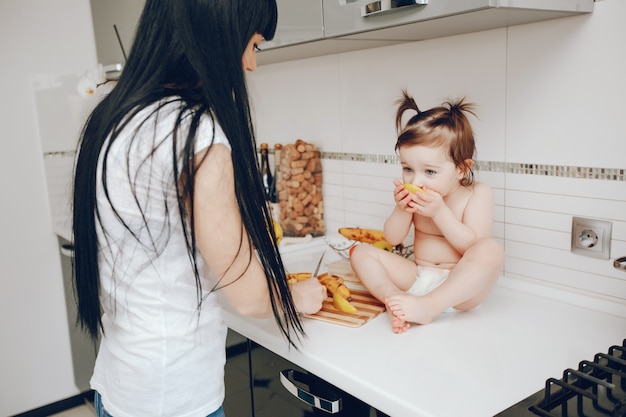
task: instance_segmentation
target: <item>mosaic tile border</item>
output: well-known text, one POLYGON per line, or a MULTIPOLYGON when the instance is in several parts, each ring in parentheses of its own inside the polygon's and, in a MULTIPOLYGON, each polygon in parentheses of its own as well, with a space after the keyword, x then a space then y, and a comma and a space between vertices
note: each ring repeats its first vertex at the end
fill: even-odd
POLYGON ((626 181, 626 169, 622 168, 607 168, 585 167, 539 164, 507 163, 507 172, 512 173, 552 176, 585 179, 594 179, 616 181, 626 181))
MULTIPOLYGON (((512 163, 493 161, 476 161, 476 167, 478 171, 511 173, 518 174, 550 176, 584 179, 593 179, 613 181, 626 181, 626 168, 608 168, 586 167, 544 164, 520 163, 512 163)), ((390 164, 399 164, 399 159, 397 155, 363 154, 355 153, 328 152, 320 152, 321 159, 390 164)), ((75 151, 65 151, 63 152, 50 152, 44 153, 44 158, 74 157, 75 151)), ((270 149, 270 153, 273 153, 273 149, 270 149)))
MULTIPOLYGON (((542 164, 522 163, 512 163, 493 161, 476 161, 476 167, 478 171, 510 173, 532 175, 552 176, 583 179, 594 179, 614 181, 626 181, 626 168, 605 168, 542 164)), ((320 152, 322 159, 377 163, 392 164, 399 164, 399 159, 397 155, 360 154, 354 153, 326 152, 320 152)))

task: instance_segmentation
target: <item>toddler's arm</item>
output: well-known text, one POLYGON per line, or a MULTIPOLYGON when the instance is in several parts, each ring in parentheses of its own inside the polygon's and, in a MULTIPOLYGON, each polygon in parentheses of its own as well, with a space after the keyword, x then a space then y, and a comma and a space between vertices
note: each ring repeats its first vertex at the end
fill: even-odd
POLYGON ((387 219, 384 225, 384 231, 385 239, 392 245, 401 244, 408 234, 412 223, 414 214, 416 210, 411 204, 412 200, 411 194, 403 188, 402 184, 399 180, 394 180, 394 198, 396 205, 393 211, 387 219))
POLYGON ((466 207, 461 219, 457 219, 447 207, 439 212, 432 218, 446 239, 458 252, 462 254, 480 238, 491 236, 492 231, 493 213, 493 196, 490 187, 481 183, 476 183, 473 187, 473 193, 466 207))

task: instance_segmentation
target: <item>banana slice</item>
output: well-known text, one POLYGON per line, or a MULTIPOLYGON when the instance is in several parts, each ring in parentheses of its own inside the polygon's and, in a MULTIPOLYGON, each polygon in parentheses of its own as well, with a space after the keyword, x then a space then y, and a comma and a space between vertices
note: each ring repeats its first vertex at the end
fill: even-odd
POLYGON ((344 284, 343 278, 331 275, 325 273, 318 276, 319 281, 327 290, 333 297, 337 292, 346 299, 351 299, 351 294, 348 288, 344 284))
POLYGON ((349 301, 338 293, 333 294, 333 306, 339 310, 346 313, 353 314, 357 313, 358 309, 352 305, 349 301))
POLYGON ((409 183, 404 183, 403 186, 406 190, 413 194, 415 194, 419 192, 424 193, 425 191, 421 188, 413 184, 409 183))
POLYGON ((312 272, 301 272, 299 273, 288 273, 287 276, 288 281, 292 280, 297 282, 306 280, 310 278, 312 274, 310 273, 312 272))

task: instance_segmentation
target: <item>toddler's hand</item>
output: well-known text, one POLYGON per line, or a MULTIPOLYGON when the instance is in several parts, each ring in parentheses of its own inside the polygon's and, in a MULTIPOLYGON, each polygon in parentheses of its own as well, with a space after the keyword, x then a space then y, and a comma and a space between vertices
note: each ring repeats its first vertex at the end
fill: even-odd
POLYGON ((414 213, 417 211, 414 199, 414 195, 405 189, 402 182, 398 180, 394 180, 394 200, 396 205, 399 209, 407 212, 414 213))
POLYGON ((419 193, 415 197, 414 206, 419 214, 425 217, 435 217, 446 205, 441 195, 438 193, 432 190, 425 189, 425 193, 419 193))

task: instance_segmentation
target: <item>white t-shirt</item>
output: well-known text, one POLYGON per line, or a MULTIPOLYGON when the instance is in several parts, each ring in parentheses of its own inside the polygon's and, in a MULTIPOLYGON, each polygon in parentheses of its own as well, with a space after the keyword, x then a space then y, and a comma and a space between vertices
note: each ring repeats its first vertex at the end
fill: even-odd
MULTIPOLYGON (((100 282, 104 333, 98 353, 91 387, 101 393, 105 409, 115 417, 206 416, 219 408, 224 399, 224 374, 226 326, 215 294, 208 291, 213 287, 211 276, 198 253, 198 257, 204 300, 199 313, 194 273, 183 237, 172 170, 173 146, 172 134, 180 102, 174 101, 156 112, 156 105, 144 110, 130 122, 112 145, 107 161, 107 180, 109 197, 118 213, 113 212, 101 186, 102 158, 106 144, 100 157, 97 182, 97 204, 106 236, 98 226, 100 282), (139 241, 123 226, 117 216, 121 217, 138 237, 139 241), (150 120, 140 126, 148 115, 150 120), (139 134, 131 141, 136 129, 139 134)), ((221 128, 217 125, 214 133, 211 118, 205 115, 201 121, 195 153, 205 148, 213 142, 231 147, 221 128)), ((187 133, 188 120, 179 129, 177 144, 179 156, 187 133)))

